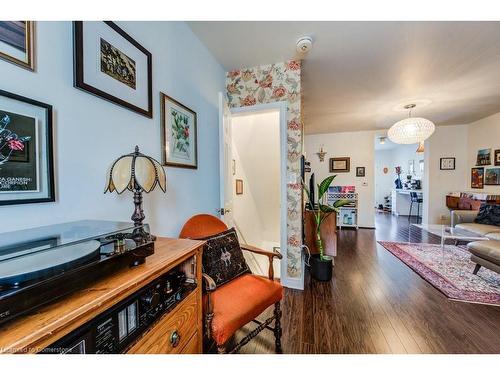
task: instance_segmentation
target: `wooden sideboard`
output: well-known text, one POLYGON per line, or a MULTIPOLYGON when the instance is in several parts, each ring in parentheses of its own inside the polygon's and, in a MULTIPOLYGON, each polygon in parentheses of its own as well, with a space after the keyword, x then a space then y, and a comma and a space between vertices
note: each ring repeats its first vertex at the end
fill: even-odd
MULTIPOLYGON (((324 221, 321 227, 321 235, 323 242, 324 250, 326 255, 336 256, 337 254, 336 215, 334 212, 324 221)), ((305 243, 308 247, 312 255, 313 254, 318 254, 319 252, 316 243, 316 228, 313 211, 309 210, 304 210, 305 232, 305 243)))
POLYGON ((40 351, 129 296, 160 276, 192 257, 196 256, 196 269, 197 287, 178 305, 160 318, 127 349, 126 353, 202 353, 202 300, 201 261, 204 242, 184 239, 158 238, 155 244, 155 253, 146 259, 145 263, 137 267, 123 269, 107 277, 98 280, 86 288, 69 295, 34 312, 16 319, 0 326, 0 353, 35 353, 40 351), (170 337, 174 332, 180 337, 178 344, 174 347, 170 342, 170 337))

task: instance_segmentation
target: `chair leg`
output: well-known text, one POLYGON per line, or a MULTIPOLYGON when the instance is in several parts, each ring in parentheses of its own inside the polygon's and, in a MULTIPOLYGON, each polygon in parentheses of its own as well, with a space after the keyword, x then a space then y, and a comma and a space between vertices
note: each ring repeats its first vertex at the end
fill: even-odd
POLYGON ((281 340, 282 331, 281 324, 281 319, 282 313, 280 307, 280 302, 276 302, 278 303, 275 303, 274 313, 275 321, 274 333, 275 339, 275 351, 278 355, 282 353, 281 340))
POLYGON ((476 275, 480 269, 481 267, 481 265, 480 264, 476 264, 475 268, 474 269, 473 274, 476 275))
POLYGON ((417 223, 421 222, 420 221, 420 203, 418 203, 417 208, 417 223))
POLYGON ((408 218, 408 222, 412 221, 411 220, 411 218, 412 208, 413 202, 410 203, 410 208, 408 218))

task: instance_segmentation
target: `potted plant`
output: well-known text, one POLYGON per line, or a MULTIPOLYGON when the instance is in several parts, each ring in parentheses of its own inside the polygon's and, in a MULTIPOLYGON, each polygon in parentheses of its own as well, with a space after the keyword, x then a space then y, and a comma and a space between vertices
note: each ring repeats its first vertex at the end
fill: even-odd
POLYGON ((351 200, 343 199, 338 200, 331 206, 327 204, 324 198, 329 187, 337 175, 333 175, 324 179, 318 186, 318 192, 317 199, 314 203, 311 199, 311 195, 307 187, 303 181, 302 185, 304 190, 305 190, 308 201, 312 211, 315 223, 315 239, 319 254, 312 254, 310 260, 311 270, 311 274, 314 279, 321 281, 330 281, 332 277, 333 260, 331 256, 325 255, 323 243, 321 236, 321 226, 328 216, 332 214, 336 214, 340 211, 340 207, 344 206, 351 203, 351 200))

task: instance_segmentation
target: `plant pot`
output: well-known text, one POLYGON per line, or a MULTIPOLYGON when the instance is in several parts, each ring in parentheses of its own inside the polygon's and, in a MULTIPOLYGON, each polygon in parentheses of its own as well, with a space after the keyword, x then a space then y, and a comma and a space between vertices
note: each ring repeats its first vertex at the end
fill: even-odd
POLYGON ((318 254, 313 254, 310 259, 311 271, 311 275, 315 280, 322 281, 329 281, 332 279, 332 275, 333 263, 332 259, 325 260, 321 260, 320 255, 318 254))

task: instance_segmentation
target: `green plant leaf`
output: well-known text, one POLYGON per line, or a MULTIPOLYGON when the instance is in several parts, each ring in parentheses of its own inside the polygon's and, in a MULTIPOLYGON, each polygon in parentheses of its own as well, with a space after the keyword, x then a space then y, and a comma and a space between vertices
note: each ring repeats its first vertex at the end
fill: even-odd
POLYGON ((344 206, 352 203, 352 201, 347 199, 340 199, 336 201, 335 201, 333 205, 336 208, 342 207, 344 206))
POLYGON ((325 213, 338 212, 338 209, 335 207, 327 206, 329 205, 320 204, 319 206, 321 211, 325 213))
POLYGON ((323 180, 318 186, 318 200, 320 200, 327 191, 333 180, 335 179, 336 175, 331 175, 323 180))

